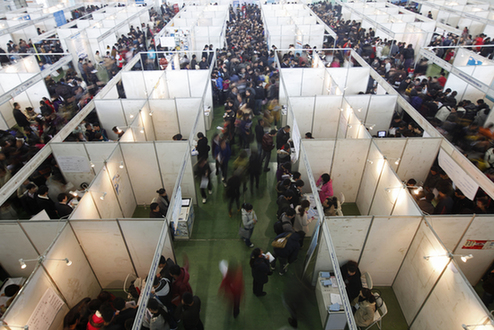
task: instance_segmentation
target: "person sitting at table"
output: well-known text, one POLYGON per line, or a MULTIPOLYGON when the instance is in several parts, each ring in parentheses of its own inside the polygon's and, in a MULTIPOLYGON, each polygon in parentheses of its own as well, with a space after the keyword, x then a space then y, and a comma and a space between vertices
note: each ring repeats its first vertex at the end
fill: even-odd
POLYGON ((336 216, 336 211, 338 206, 337 203, 337 198, 335 197, 329 197, 322 201, 322 204, 325 216, 336 216))
POLYGON ((362 327, 366 327, 372 324, 374 320, 374 316, 376 309, 376 301, 375 297, 370 290, 366 288, 361 289, 358 296, 351 303, 352 307, 355 311, 354 316, 357 326, 362 327))
POLYGON ((349 300, 351 301, 359 296, 360 290, 362 289, 361 274, 360 270, 359 270, 357 262, 353 261, 349 261, 341 267, 341 273, 346 286, 346 289, 349 300))

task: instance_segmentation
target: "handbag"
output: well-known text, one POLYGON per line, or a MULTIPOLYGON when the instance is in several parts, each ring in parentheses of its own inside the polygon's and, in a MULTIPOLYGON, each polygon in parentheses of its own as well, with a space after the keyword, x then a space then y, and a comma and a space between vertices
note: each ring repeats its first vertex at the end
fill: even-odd
POLYGON ((250 238, 250 231, 242 226, 240 226, 239 229, 238 233, 241 238, 245 238, 246 239, 250 238))
POLYGON ((287 235, 287 236, 279 238, 274 240, 271 244, 274 248, 285 248, 285 247, 287 243, 288 239, 292 234, 291 233, 287 235))

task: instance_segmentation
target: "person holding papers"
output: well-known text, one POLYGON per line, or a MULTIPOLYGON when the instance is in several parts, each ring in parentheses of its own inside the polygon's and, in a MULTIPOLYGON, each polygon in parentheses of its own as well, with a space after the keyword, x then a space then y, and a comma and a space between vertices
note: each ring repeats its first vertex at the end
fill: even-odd
POLYGON ((366 327, 370 325, 374 320, 374 316, 376 309, 376 300, 370 289, 362 288, 358 296, 352 302, 352 309, 356 309, 354 316, 357 326, 362 327, 366 327))

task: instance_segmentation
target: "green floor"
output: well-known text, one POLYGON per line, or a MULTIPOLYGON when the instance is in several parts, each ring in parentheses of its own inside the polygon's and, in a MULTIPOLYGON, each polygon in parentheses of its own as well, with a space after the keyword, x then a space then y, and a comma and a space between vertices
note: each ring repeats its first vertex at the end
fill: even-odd
MULTIPOLYGON (((187 257, 190 265, 190 284, 194 291, 202 300, 202 309, 201 316, 206 329, 291 329, 287 321, 289 314, 283 305, 284 294, 296 292, 301 298, 299 302, 299 329, 321 329, 322 327, 313 288, 308 285, 306 279, 301 278, 303 264, 309 242, 307 238, 296 262, 290 266, 287 274, 281 276, 275 271, 264 288, 267 293, 265 297, 255 297, 252 292, 252 279, 248 262, 251 251, 238 236, 238 230, 241 219, 239 212, 233 211, 233 217, 229 217, 224 188, 219 177, 213 176, 213 194, 208 196, 206 204, 199 203, 195 208, 195 221, 191 239, 186 241, 175 241, 174 245, 177 262, 182 265, 187 257), (232 312, 218 292, 222 277, 219 268, 219 262, 224 259, 237 262, 243 267, 245 286, 245 293, 237 320, 232 317, 232 312)), ((259 220, 251 239, 255 246, 268 251, 272 250, 270 244, 275 235, 273 229, 276 211, 275 170, 276 163, 272 163, 270 172, 262 174, 259 189, 249 189, 241 196, 241 203, 245 201, 253 204, 259 220)), ((388 305, 389 313, 383 321, 383 329, 394 330, 407 329, 402 313, 391 288, 379 288, 384 300, 388 305)), ((222 109, 215 109, 215 119, 212 124, 213 129, 207 134, 209 140, 222 120, 222 109)), ((342 207, 345 215, 360 215, 355 203, 345 203, 342 207)), ((134 217, 148 217, 149 207, 140 206, 135 210, 134 217)), ((236 147, 233 151, 238 154, 236 147)), ((272 160, 276 160, 273 153, 272 160)))

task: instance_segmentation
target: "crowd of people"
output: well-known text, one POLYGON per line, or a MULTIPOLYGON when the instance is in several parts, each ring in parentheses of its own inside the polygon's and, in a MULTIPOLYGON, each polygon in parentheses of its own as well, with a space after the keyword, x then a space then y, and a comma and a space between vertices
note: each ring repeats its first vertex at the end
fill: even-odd
MULTIPOLYGON (((414 108, 481 170, 492 180, 494 180, 494 134, 491 129, 494 125, 490 124, 484 127, 490 109, 487 103, 482 99, 475 100, 459 99, 457 91, 446 88, 447 74, 443 71, 437 76, 427 76, 430 65, 427 59, 421 59, 415 64, 416 55, 412 45, 395 40, 383 40, 376 36, 372 28, 362 28, 360 22, 342 19, 340 4, 334 6, 328 2, 322 2, 311 6, 315 13, 337 33, 337 40, 327 39, 324 47, 332 47, 333 42, 338 48, 352 48, 398 91, 414 108)), ((481 46, 490 44, 490 39, 482 34, 473 38, 465 27, 462 36, 436 36, 431 42, 430 46, 472 45, 472 49, 485 56, 490 56, 494 48, 481 46)), ((406 113, 394 115, 387 136, 406 137, 421 137, 424 130, 406 113)), ((352 65, 359 65, 343 50, 325 52, 322 57, 330 67, 335 67, 350 60, 352 65)), ((454 48, 436 48, 435 53, 449 62, 454 54, 454 48)), ((375 93, 375 84, 371 77, 366 93, 375 93)), ((481 204, 486 195, 481 190, 477 196, 481 204)), ((448 208, 443 214, 454 212, 448 208)), ((473 206, 463 210, 474 210, 473 206)), ((448 188, 448 192, 453 196, 452 190, 448 188)))

